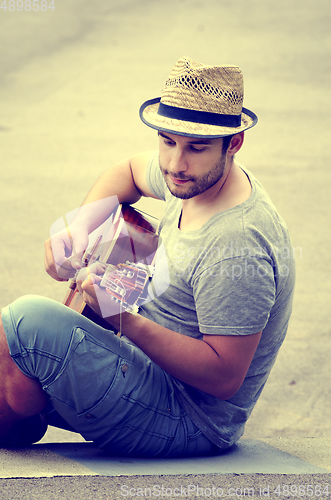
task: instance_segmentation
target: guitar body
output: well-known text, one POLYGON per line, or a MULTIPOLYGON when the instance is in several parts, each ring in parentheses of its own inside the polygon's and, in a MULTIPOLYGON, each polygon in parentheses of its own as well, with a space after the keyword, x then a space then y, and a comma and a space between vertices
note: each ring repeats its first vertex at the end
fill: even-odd
MULTIPOLYGON (((159 243, 159 238, 157 232, 158 224, 158 220, 128 205, 120 205, 115 213, 113 213, 105 223, 90 235, 90 243, 84 257, 86 265, 98 261, 115 266, 126 262, 135 263, 142 263, 148 265, 152 265, 159 243)), ((96 314, 83 300, 74 280, 72 280, 63 302, 68 307, 76 311, 104 328, 111 329, 110 325, 101 317, 96 314)))

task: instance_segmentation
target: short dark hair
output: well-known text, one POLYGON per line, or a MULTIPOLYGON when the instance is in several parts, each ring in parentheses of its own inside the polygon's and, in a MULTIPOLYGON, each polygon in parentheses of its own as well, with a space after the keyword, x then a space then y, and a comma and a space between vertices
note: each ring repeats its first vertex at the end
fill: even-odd
POLYGON ((233 136, 234 135, 231 135, 223 137, 222 152, 224 154, 226 153, 229 147, 231 140, 233 136))

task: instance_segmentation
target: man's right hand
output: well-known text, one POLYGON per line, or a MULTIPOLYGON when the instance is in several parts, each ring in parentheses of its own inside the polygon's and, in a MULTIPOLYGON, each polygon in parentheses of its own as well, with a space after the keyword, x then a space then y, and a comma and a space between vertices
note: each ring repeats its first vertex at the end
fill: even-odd
POLYGON ((82 259, 85 251, 88 245, 88 237, 87 230, 83 228, 76 228, 73 226, 69 226, 55 234, 45 242, 45 268, 48 274, 57 281, 66 281, 74 276, 77 270, 83 266, 82 259))

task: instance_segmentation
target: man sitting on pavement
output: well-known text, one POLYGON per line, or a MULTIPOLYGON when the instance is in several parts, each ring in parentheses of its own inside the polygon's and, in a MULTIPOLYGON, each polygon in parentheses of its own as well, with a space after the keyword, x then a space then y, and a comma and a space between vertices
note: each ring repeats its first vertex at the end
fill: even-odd
POLYGON ((164 251, 156 260, 152 282, 154 289, 163 289, 161 294, 142 304, 138 314, 118 311, 110 302, 106 315, 99 301, 108 301, 100 287, 102 265, 93 265, 76 281, 82 298, 99 315, 105 317, 110 329, 121 332, 121 338, 61 304, 43 297, 25 296, 3 309, 0 339, 0 363, 2 374, 0 385, 0 445, 21 446, 40 440, 49 423, 73 430, 113 455, 174 457, 216 454, 231 446, 242 436, 245 424, 266 382, 286 333, 291 312, 294 286, 294 266, 287 227, 257 179, 233 158, 243 145, 244 131, 256 125, 257 115, 243 107, 243 77, 239 67, 203 65, 188 58, 181 58, 170 73, 160 98, 145 102, 140 111, 141 120, 158 132, 159 151, 138 154, 109 168, 94 185, 70 226, 46 242, 46 270, 54 278, 62 281, 59 264, 71 256, 71 264, 76 270, 82 267, 81 258, 88 242, 88 235, 114 212, 117 203, 134 204, 143 196, 164 200, 165 208, 159 231, 164 251))

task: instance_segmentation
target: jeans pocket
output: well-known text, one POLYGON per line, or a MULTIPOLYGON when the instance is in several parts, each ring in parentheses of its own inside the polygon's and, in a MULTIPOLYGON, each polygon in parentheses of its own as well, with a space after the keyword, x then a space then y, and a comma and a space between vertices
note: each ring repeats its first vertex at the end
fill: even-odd
POLYGON ((60 403, 64 404, 87 422, 93 422, 111 410, 122 396, 126 383, 130 378, 130 367, 132 363, 128 360, 118 355, 110 346, 103 343, 80 328, 75 328, 70 348, 56 379, 48 385, 47 390, 56 407, 60 403), (112 398, 108 397, 112 391, 112 398))

